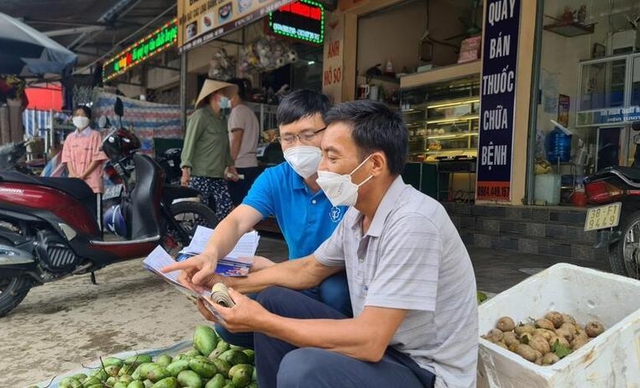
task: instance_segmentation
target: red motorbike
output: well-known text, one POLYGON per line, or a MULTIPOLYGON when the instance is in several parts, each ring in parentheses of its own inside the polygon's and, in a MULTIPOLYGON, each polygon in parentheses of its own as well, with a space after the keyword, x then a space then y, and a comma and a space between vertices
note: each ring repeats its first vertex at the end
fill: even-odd
MULTIPOLYGON (((58 280, 70 275, 90 273, 95 284, 94 271, 108 265, 145 256, 159 244, 169 248, 175 247, 176 243, 188 244, 193 231, 184 226, 187 211, 201 216, 197 224, 214 228, 217 223, 214 213, 202 203, 190 201, 174 203, 177 198, 196 197, 197 193, 183 193, 190 188, 166 187, 163 170, 151 157, 133 152, 130 147, 138 141, 130 130, 118 129, 106 137, 103 143, 103 149, 114 163, 127 159, 135 166, 136 178, 135 186, 122 197, 121 209, 127 232, 125 237, 114 236, 104 240, 97 213, 99 199, 83 180, 72 178, 42 178, 11 171, 0 171, 0 317, 11 311, 25 298, 31 287, 58 280)), ((24 144, 0 146, 0 168, 12 167, 25 151, 24 144)))
POLYGON ((590 203, 600 205, 588 209, 584 227, 585 231, 597 230, 597 238, 596 248, 606 248, 608 252, 608 260, 613 272, 640 280, 640 120, 632 124, 631 129, 639 133, 633 136, 633 141, 636 145, 633 164, 629 167, 621 166, 608 167, 584 179, 586 193, 590 203))

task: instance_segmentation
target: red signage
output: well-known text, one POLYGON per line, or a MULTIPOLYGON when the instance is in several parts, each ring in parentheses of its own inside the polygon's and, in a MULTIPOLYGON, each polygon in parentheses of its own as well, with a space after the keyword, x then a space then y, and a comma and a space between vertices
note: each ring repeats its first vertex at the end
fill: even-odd
POLYGON ((279 10, 281 12, 287 12, 291 13, 308 18, 316 20, 322 20, 322 8, 317 6, 313 6, 300 2, 294 2, 294 3, 280 7, 279 10))

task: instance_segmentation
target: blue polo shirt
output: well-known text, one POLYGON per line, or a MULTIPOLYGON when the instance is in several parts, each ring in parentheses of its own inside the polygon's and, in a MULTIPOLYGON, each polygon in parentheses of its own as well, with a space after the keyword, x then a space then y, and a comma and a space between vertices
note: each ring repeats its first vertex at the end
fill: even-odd
POLYGON ((348 207, 334 207, 321 190, 316 193, 312 192, 301 177, 291 167, 286 161, 276 166, 265 170, 254 182, 243 203, 259 211, 265 218, 274 214, 288 246, 289 259, 301 258, 312 254, 333 232, 338 225, 348 207))

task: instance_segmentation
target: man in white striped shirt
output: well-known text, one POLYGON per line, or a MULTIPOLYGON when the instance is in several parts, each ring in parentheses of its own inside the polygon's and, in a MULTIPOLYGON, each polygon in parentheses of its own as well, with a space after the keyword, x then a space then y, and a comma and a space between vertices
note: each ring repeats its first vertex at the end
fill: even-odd
MULTIPOLYGON (((322 142, 323 158, 318 171, 318 183, 334 206, 352 206, 335 232, 310 257, 276 265, 243 278, 224 278, 237 305, 231 309, 215 306, 229 331, 254 331, 258 382, 261 387, 475 387, 478 338, 478 326, 475 279, 470 259, 460 237, 443 207, 436 201, 405 184, 400 176, 407 158, 408 131, 399 115, 380 103, 369 101, 355 101, 335 106, 327 115, 327 129, 322 142), (346 267, 354 318, 350 319, 326 306, 289 289, 304 289, 316 284, 346 267), (255 302, 235 291, 244 293, 262 291, 255 302)), ((208 319, 214 319, 201 304, 200 310, 208 319)))

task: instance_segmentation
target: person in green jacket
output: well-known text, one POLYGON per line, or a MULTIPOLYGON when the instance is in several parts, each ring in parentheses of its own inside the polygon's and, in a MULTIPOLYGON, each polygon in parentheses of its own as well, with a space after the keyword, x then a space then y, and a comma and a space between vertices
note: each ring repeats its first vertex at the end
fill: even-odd
POLYGON ((231 156, 227 125, 227 119, 222 110, 230 107, 229 101, 237 92, 237 85, 211 80, 206 80, 196 102, 196 111, 189 117, 181 158, 181 167, 182 171, 181 184, 195 189, 202 194, 204 202, 214 210, 219 220, 224 219, 230 212, 233 207, 226 180, 235 181, 239 178, 231 156))

